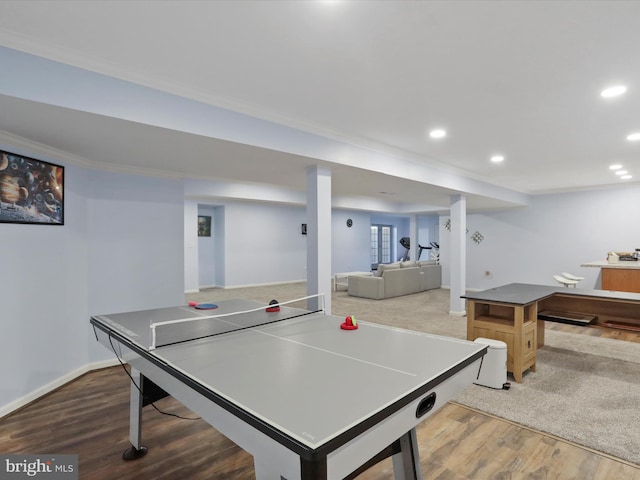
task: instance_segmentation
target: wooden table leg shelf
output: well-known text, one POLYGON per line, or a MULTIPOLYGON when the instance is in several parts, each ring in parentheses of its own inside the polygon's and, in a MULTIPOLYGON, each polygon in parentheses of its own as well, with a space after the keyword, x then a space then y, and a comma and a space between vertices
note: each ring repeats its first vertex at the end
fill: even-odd
POLYGON ((571 312, 547 310, 541 310, 538 314, 538 320, 543 320, 580 326, 587 326, 596 321, 597 320, 597 316, 571 312))
POLYGON ((577 297, 573 295, 557 294, 539 302, 540 315, 547 310, 570 312, 575 315, 582 315, 586 318, 592 318, 588 325, 640 332, 640 304, 636 302, 618 298, 577 297))
POLYGON ((467 339, 472 341, 480 337, 493 339, 505 342, 507 346, 507 370, 512 373, 516 382, 522 383, 522 374, 527 370, 536 371, 536 354, 538 342, 537 313, 537 303, 535 302, 525 305, 510 305, 494 302, 467 300, 467 339))

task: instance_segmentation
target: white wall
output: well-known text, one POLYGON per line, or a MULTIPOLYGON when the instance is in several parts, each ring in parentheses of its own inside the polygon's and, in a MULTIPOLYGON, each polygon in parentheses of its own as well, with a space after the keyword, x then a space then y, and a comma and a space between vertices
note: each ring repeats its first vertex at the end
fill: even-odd
POLYGON ((371 268, 370 253, 370 214, 367 212, 361 212, 333 209, 332 214, 332 274, 336 273, 358 271, 369 271, 371 268), (352 220, 352 227, 347 227, 347 218, 352 220))
MULTIPOLYGON (((67 166, 65 173, 64 199, 65 203, 65 226, 0 224, 1 263, 0 268, 0 330, 0 412, 3 406, 47 384, 86 363, 88 352, 88 296, 87 273, 88 269, 86 235, 87 227, 87 206, 84 196, 88 180, 87 171, 67 166)), ((55 160, 39 157, 44 160, 55 160)))
POLYGON ((274 205, 254 203, 230 203, 225 205, 224 243, 225 247, 225 286, 229 287, 270 283, 301 281, 306 279, 306 237, 301 234, 300 226, 307 221, 304 207, 274 205))
MULTIPOLYGON (((187 256, 198 255, 198 269, 200 273, 200 287, 215 285, 228 288, 250 285, 302 281, 306 281, 306 236, 301 234, 301 224, 307 223, 305 207, 253 202, 228 202, 223 206, 210 206, 200 205, 198 212, 212 216, 212 239, 199 238, 197 252, 187 251, 187 256)), ((333 209, 332 214, 332 273, 350 271, 368 271, 370 267, 369 237, 370 233, 370 217, 368 213, 333 209), (353 224, 349 229, 345 223, 348 218, 352 218, 353 224)))
MULTIPOLYGON (((594 191, 537 196, 533 197, 531 206, 527 208, 502 212, 469 215, 467 221, 467 288, 483 289, 514 282, 558 285, 551 275, 565 271, 586 278, 578 285, 582 288, 600 288, 600 269, 580 267, 581 263, 605 259, 607 251, 632 251, 640 246, 640 224, 635 217, 635 209, 640 203, 640 186, 626 186, 621 188, 594 191), (484 236, 484 240, 478 245, 469 238, 477 230, 484 236)), ((441 228, 441 242, 445 255, 443 259, 443 285, 449 285, 448 259, 450 254, 447 239, 450 233, 441 228)), ((442 217, 441 225, 449 218, 442 217)))
POLYGON ((88 198, 89 208, 88 236, 89 254, 90 307, 93 313, 104 313, 172 305, 184 300, 183 291, 184 274, 182 253, 184 249, 183 224, 183 205, 182 184, 178 181, 139 176, 90 171, 91 191, 88 198))
POLYGON ((198 237, 198 256, 199 288, 203 288, 216 286, 216 239, 220 233, 216 230, 215 211, 214 206, 198 205, 198 215, 209 216, 212 222, 211 237, 198 237))
MULTIPOLYGON (((180 182, 136 176, 112 174, 66 165, 65 178, 65 226, 49 226, 0 224, 2 263, 0 270, 0 328, 0 415, 32 399, 35 392, 46 390, 62 382, 71 372, 82 370, 90 363, 114 357, 106 349, 98 344, 89 323, 89 315, 173 305, 184 302, 183 239, 183 188, 180 182)), ((61 161, 31 154, 31 156, 65 165, 61 161)), ((1 146, 10 151, 16 151, 9 146, 1 146)))
MULTIPOLYGON (((88 212, 89 216, 87 241, 89 256, 89 314, 100 314, 163 307, 184 303, 184 276, 183 189, 180 181, 129 175, 90 171, 91 187, 88 212)), ((91 333, 94 357, 110 358, 107 350, 98 345, 91 333)))

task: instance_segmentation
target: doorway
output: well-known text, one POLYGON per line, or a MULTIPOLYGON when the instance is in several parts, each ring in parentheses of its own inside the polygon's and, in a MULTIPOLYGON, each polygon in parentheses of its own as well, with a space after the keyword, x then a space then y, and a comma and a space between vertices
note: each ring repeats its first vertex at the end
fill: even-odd
POLYGON ((391 249, 392 227, 391 225, 372 224, 371 227, 371 270, 377 270, 379 263, 391 263, 391 249))

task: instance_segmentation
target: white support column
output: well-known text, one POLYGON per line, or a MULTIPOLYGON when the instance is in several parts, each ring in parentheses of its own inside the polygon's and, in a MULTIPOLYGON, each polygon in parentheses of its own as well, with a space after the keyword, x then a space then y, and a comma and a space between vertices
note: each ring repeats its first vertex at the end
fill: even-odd
POLYGON ((186 293, 194 293, 199 292, 199 274, 198 251, 197 220, 198 222, 198 205, 196 201, 189 200, 185 200, 184 205, 184 288, 186 293))
MULTIPOLYGON (((325 307, 326 313, 331 314, 331 267, 332 263, 331 246, 331 171, 317 167, 310 167, 307 172, 307 295, 324 294, 325 307)), ((314 310, 320 306, 318 301, 310 299, 307 308, 314 310)))
POLYGON ((419 249, 418 244, 418 236, 417 219, 417 215, 410 215, 410 240, 411 244, 410 255, 410 260, 414 260, 414 261, 418 260, 418 253, 419 249))
POLYGON ((466 316, 466 304, 464 299, 460 298, 466 291, 466 198, 462 195, 454 195, 451 197, 450 216, 451 223, 450 248, 450 315, 466 316))

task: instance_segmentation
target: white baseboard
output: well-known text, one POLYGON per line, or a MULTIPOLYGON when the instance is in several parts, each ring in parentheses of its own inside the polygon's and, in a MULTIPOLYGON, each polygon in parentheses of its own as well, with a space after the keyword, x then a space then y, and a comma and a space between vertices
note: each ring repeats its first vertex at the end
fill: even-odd
POLYGON ((464 317, 466 316, 466 311, 459 311, 461 312, 455 311, 449 311, 449 315, 453 316, 464 317))
POLYGON ((72 381, 84 374, 91 371, 113 366, 119 364, 118 359, 112 359, 91 363, 79 368, 64 375, 18 399, 6 405, 0 407, 0 419, 5 416, 19 409, 43 396, 72 381))
POLYGON ((297 283, 306 283, 306 280, 291 280, 289 281, 275 282, 255 284, 249 284, 229 286, 220 287, 220 288, 227 289, 247 288, 252 287, 261 287, 270 286, 283 285, 297 283))
MULTIPOLYGON (((478 292, 486 290, 486 288, 473 288, 467 287, 465 290, 468 292, 478 292)), ((450 286, 448 285, 443 285, 439 288, 443 289, 450 290, 450 286)))
POLYGON ((200 293, 204 290, 216 289, 229 290, 241 288, 263 287, 272 286, 283 285, 295 283, 304 283, 306 282, 305 278, 300 280, 292 280, 277 282, 272 282, 253 284, 246 284, 226 286, 214 285, 202 285, 197 289, 185 290, 185 294, 191 294, 200 293))

